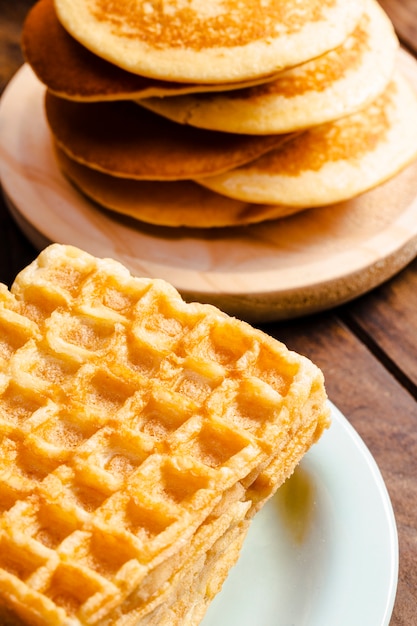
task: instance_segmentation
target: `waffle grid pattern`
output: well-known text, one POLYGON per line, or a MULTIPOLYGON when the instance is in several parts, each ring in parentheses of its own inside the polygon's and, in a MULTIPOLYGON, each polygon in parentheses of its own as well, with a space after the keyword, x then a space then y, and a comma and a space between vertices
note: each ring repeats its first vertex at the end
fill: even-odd
POLYGON ((293 470, 296 463, 328 424, 328 413, 321 372, 310 362, 269 337, 208 305, 186 304, 172 287, 161 281, 135 278, 116 261, 97 259, 72 247, 52 245, 18 276, 11 290, 0 289, 0 606, 15 612, 24 625, 191 624, 199 622, 209 601, 236 559, 251 516, 293 470), (179 593, 192 583, 198 591, 186 601, 179 593))

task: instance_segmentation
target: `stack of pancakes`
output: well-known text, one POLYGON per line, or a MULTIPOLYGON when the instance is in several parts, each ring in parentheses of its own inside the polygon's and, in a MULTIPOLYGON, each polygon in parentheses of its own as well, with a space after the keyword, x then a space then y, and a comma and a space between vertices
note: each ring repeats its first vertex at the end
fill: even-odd
POLYGON ((253 516, 293 470, 309 447, 314 444, 329 425, 329 407, 320 368, 259 330, 230 317, 210 305, 184 302, 173 287, 161 280, 132 277, 124 266, 110 259, 99 259, 73 247, 54 244, 45 249, 16 279, 10 291, 0 284, 0 622, 2 626, 197 626, 237 557, 253 516))
POLYGON ((40 80, 46 85, 46 113, 61 170, 85 195, 103 207, 156 225, 200 227, 233 226, 279 218, 305 209, 349 200, 393 176, 417 157, 417 98, 400 71, 397 39, 390 21, 376 0, 286 0, 217 0, 212 2, 176 0, 111 3, 104 0, 39 0, 26 19, 23 35, 23 53, 40 80))

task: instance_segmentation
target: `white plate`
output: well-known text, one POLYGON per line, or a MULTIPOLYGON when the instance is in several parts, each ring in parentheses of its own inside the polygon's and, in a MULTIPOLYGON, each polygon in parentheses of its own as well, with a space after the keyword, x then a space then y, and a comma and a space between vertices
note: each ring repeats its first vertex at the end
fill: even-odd
POLYGON ((201 626, 388 626, 396 593, 398 569, 398 541, 395 521, 388 493, 376 463, 362 440, 338 409, 332 406, 333 425, 306 455, 287 485, 276 494, 255 517, 245 542, 240 559, 229 575, 220 594, 214 599, 201 626))
MULTIPOLYGON (((340 304, 378 285, 404 267, 417 254, 417 163, 392 181, 350 202, 335 206, 313 209, 285 219, 244 228, 220 229, 203 232, 181 229, 166 229, 147 226, 99 209, 71 186, 57 168, 43 109, 44 88, 27 65, 21 68, 5 90, 0 105, 0 174, 4 189, 15 208, 15 216, 35 245, 48 241, 73 244, 98 256, 108 256, 118 259, 137 275, 164 278, 173 284, 185 298, 210 302, 239 317, 258 322, 297 316, 340 304)), ((402 53, 402 66, 417 84, 417 64, 413 58, 402 53)))

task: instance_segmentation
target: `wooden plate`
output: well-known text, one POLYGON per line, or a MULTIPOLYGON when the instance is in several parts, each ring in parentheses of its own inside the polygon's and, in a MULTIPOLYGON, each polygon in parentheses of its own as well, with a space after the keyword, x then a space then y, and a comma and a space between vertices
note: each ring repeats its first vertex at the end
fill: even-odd
MULTIPOLYGON (((232 314, 255 323, 301 316, 339 305, 364 293, 393 276, 417 255, 417 162, 392 180, 352 201, 311 210, 277 221, 243 228, 202 231, 150 227, 102 210, 76 191, 61 174, 56 165, 43 109, 44 88, 25 64, 8 85, 0 104, 0 174, 4 191, 16 221, 39 249, 51 241, 75 245, 98 256, 109 256, 121 261, 135 274, 166 279, 180 291, 185 299, 209 302, 232 314)), ((401 50, 401 67, 417 87, 417 61, 401 50)))

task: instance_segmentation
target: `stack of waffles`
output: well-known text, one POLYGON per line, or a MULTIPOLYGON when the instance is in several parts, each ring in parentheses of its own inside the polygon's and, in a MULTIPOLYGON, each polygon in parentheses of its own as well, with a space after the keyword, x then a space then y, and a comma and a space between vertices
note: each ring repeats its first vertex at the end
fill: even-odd
POLYGON ((160 226, 205 228, 246 225, 281 218, 307 209, 351 201, 394 176, 417 157, 417 96, 404 76, 403 63, 393 25, 376 0, 286 0, 219 1, 210 3, 178 0, 111 3, 101 0, 38 0, 26 19, 22 43, 26 60, 46 88, 46 117, 59 169, 96 208, 103 207, 135 219, 137 228, 144 222, 160 226))
POLYGON ((321 371, 311 362, 250 325, 230 317, 211 306, 184 302, 174 288, 160 280, 135 278, 117 261, 96 258, 73 247, 53 244, 19 274, 10 290, 3 285, 0 294, 0 623, 30 626, 64 626, 197 625, 237 559, 252 517, 274 493, 329 424, 329 410, 321 371))

